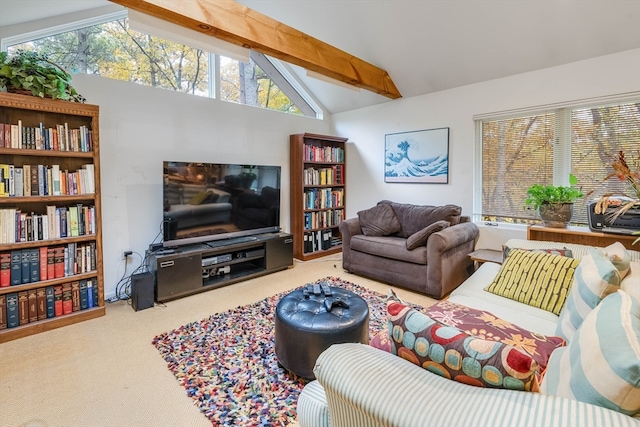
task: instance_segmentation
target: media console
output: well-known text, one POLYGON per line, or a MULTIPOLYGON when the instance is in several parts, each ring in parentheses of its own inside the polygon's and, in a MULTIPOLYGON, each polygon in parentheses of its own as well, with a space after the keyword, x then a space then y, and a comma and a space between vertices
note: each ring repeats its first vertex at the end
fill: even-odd
POLYGON ((155 282, 155 301, 162 302, 217 288, 251 278, 268 274, 286 269, 293 264, 293 238, 291 234, 283 233, 266 233, 249 238, 233 239, 223 242, 201 243, 178 247, 170 251, 164 250, 148 251, 148 269, 153 274, 155 282))

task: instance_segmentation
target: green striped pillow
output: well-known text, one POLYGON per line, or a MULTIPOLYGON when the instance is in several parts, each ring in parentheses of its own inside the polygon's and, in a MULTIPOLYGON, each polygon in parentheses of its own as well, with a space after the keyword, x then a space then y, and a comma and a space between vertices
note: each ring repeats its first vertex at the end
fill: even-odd
POLYGON ((640 414, 640 304, 623 291, 619 291, 605 298, 585 319, 567 346, 556 349, 552 354, 540 390, 544 394, 562 396, 612 409, 631 416, 640 414))
POLYGON ((572 284, 575 270, 579 264, 579 260, 563 256, 543 252, 518 249, 511 249, 505 261, 491 284, 484 288, 485 291, 529 305, 546 310, 558 315, 564 305, 572 284))

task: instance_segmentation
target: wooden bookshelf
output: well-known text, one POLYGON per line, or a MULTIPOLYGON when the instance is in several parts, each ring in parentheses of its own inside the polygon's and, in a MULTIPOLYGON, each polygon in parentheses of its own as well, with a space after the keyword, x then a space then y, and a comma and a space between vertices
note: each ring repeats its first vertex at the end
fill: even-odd
POLYGON ((632 247, 632 242, 639 236, 594 232, 586 227, 569 226, 565 228, 556 228, 533 225, 528 227, 527 232, 527 240, 550 241, 604 247, 616 242, 621 242, 627 249, 640 250, 640 246, 636 245, 632 247))
POLYGON ((341 238, 338 227, 341 221, 345 219, 346 205, 346 165, 345 144, 348 138, 305 133, 290 135, 290 156, 291 232, 294 237, 293 256, 300 260, 309 260, 342 251, 341 238), (325 242, 324 248, 321 242, 325 242))
POLYGON ((3 229, 0 238, 0 254, 12 254, 38 251, 40 255, 36 265, 29 264, 29 278, 17 283, 5 263, 0 268, 0 274, 6 275, 0 281, 0 308, 4 317, 0 322, 0 343, 47 331, 105 315, 103 275, 100 184, 99 139, 99 106, 6 93, 0 93, 0 123, 5 132, 0 142, 0 165, 6 165, 12 173, 0 176, 0 209, 3 229), (41 172, 32 183, 38 185, 38 191, 28 193, 24 180, 21 194, 17 192, 15 171, 26 172, 25 165, 34 166, 41 172), (7 302, 15 296, 26 294, 28 315, 18 314, 18 326, 11 325, 8 321, 13 314, 8 311, 7 302), (71 298, 71 309, 62 314, 51 311, 52 293, 63 288, 71 298), (58 248, 64 260, 62 276, 41 264, 52 262, 46 249, 58 248), (62 216, 70 215, 67 221, 51 219, 56 212, 62 216), (96 291, 85 290, 89 283, 96 291), (41 300, 43 293, 48 300, 41 300), (37 294, 35 302, 31 296, 37 294), (44 302, 45 314, 41 309, 44 302), (34 305, 37 315, 33 315, 34 305), (10 282, 6 282, 8 273, 10 282))

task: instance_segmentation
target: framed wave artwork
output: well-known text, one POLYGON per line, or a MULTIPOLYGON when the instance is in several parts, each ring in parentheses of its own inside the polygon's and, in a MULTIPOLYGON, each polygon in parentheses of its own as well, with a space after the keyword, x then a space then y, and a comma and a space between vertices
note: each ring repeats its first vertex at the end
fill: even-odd
POLYGON ((449 145, 449 128, 442 128, 396 133, 385 135, 385 182, 394 183, 431 183, 444 184, 448 183, 449 145))

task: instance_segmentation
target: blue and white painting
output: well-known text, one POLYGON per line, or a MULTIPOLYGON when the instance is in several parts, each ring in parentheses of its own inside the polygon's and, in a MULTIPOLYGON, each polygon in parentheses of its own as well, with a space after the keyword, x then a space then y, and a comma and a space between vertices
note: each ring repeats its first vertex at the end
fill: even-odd
POLYGON ((448 152, 449 128, 434 129, 390 134, 385 135, 385 182, 418 183, 448 183, 448 152))

